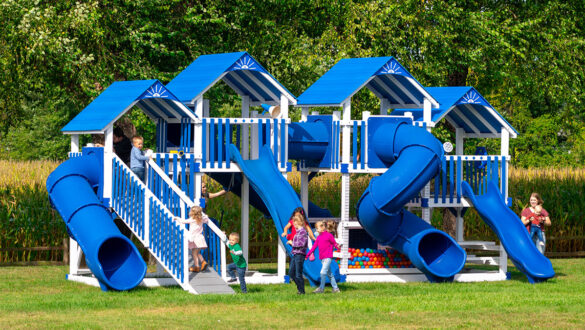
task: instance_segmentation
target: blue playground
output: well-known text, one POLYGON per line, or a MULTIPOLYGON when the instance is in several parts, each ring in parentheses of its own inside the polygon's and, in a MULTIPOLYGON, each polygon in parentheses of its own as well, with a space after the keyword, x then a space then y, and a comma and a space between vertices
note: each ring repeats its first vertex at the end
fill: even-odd
MULTIPOLYGON (((129 290, 139 285, 178 285, 194 294, 235 292, 226 282, 226 237, 216 222, 209 222, 204 233, 209 247, 204 254, 210 266, 205 272, 189 272, 192 262, 188 248, 186 226, 173 221, 174 217, 187 218, 190 206, 206 204, 201 195, 202 179, 207 175, 241 197, 241 245, 247 261, 249 248, 249 205, 257 208, 273 221, 279 236, 277 274, 246 273, 246 283, 286 283, 286 257, 292 249, 280 235, 295 208, 303 206, 311 223, 328 217, 337 221, 341 250, 336 252, 335 276, 341 282, 476 281, 499 281, 508 279, 507 258, 533 283, 545 281, 555 275, 550 261, 537 250, 520 219, 509 208, 511 201, 508 194, 509 139, 517 137, 517 131, 472 87, 424 87, 393 57, 342 59, 297 98, 246 52, 202 55, 165 86, 159 80, 115 81, 61 130, 72 137, 69 158, 46 179, 50 201, 63 218, 71 239, 69 280, 100 286, 104 290, 129 290), (147 165, 143 183, 113 151, 113 124, 136 106, 156 124, 156 151, 147 165), (334 214, 310 202, 309 183, 316 174, 325 172, 341 174, 341 214, 334 214), (210 118, 210 104, 204 93, 222 81, 241 98, 241 118, 210 118), (469 241, 464 238, 464 213, 473 207, 499 238, 499 242, 469 241), (351 118, 351 98, 365 87, 380 100, 379 110, 361 113, 361 118, 351 118), (501 152, 491 155, 479 147, 475 155, 464 155, 465 138, 501 139, 501 152), (119 217, 157 261, 157 273, 151 273, 135 245, 113 222, 119 217), (456 232, 454 237, 430 225, 432 212, 446 208, 456 216, 456 232), (353 174, 374 174, 357 205, 350 205, 350 183, 353 174), (455 131, 455 145, 439 142, 431 132, 444 119, 455 131), (80 134, 104 134, 104 147, 80 147, 80 134), (286 181, 294 159, 301 179, 299 194, 286 181), (300 108, 301 122, 292 122, 288 115, 291 107, 300 108), (465 264, 495 265, 494 270, 464 269, 465 264), (474 251, 491 251, 496 256, 473 255, 474 251), (379 261, 391 255, 400 257, 398 262, 379 261), (317 112, 332 106, 332 115, 317 112), (350 208, 355 208, 356 219, 350 217, 350 208), (87 268, 81 266, 83 255, 87 268)), ((312 285, 319 284, 321 263, 318 257, 304 263, 304 276, 312 285)))

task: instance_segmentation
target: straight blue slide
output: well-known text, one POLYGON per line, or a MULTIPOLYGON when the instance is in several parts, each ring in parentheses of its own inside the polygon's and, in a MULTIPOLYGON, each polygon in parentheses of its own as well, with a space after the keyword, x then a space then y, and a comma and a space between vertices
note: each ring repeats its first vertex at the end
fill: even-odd
POLYGON ((537 249, 524 225, 517 215, 505 204, 504 199, 496 185, 493 181, 489 181, 486 194, 478 196, 475 195, 472 188, 467 182, 462 181, 462 194, 469 199, 482 218, 495 233, 497 235, 513 263, 520 271, 526 275, 530 283, 536 283, 545 281, 550 278, 554 277, 555 273, 550 260, 546 257, 537 249))
MULTIPOLYGON (((239 151, 234 145, 229 145, 231 160, 236 162, 249 181, 250 185, 260 197, 266 206, 273 220, 278 232, 277 235, 281 240, 286 248, 288 254, 291 255, 291 246, 286 243, 286 239, 279 235, 288 222, 295 208, 302 206, 300 199, 294 190, 283 176, 277 167, 272 152, 268 146, 263 146, 260 151, 259 158, 254 160, 243 160, 239 151)), ((306 260, 304 264, 304 276, 310 281, 312 285, 318 285, 320 282, 320 271, 322 266, 317 249, 315 252, 315 259, 312 261, 306 260)), ((339 269, 336 263, 332 263, 332 270, 335 275, 336 281, 340 281, 340 276, 339 269)))

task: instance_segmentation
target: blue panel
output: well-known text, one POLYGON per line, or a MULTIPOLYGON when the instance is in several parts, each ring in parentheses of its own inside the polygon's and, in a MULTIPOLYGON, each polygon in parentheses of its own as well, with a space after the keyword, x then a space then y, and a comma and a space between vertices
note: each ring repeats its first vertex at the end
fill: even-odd
POLYGON ((354 121, 353 126, 353 132, 352 136, 353 140, 352 149, 352 155, 353 169, 357 169, 357 156, 358 152, 357 148, 358 134, 358 128, 357 121, 354 121))
POLYGON ((226 168, 230 168, 231 161, 230 160, 229 146, 231 143, 231 128, 229 119, 226 119, 225 130, 225 152, 226 168))
MULTIPOLYGON (((137 80, 135 81, 122 81, 113 83, 96 98, 82 111, 61 130, 65 132, 102 131, 111 123, 123 113, 134 101, 143 99, 155 102, 165 102, 158 99, 176 100, 178 99, 157 80, 137 80)), ((158 117, 157 110, 153 109, 153 104, 146 106, 149 110, 151 116, 158 117)), ((184 111, 177 108, 180 114, 184 111)), ((148 102, 140 102, 144 105, 148 102)))
POLYGON ((304 105, 329 104, 339 104, 359 90, 359 88, 367 81, 385 64, 393 58, 391 57, 380 57, 376 58, 365 58, 343 59, 338 62, 318 80, 306 90, 303 94, 298 97, 298 105, 304 105))
POLYGON ((207 123, 207 119, 203 118, 202 123, 202 141, 197 141, 197 143, 202 143, 202 167, 206 169, 207 157, 208 153, 207 144, 207 127, 208 127, 207 123))
POLYGON ((246 53, 244 52, 238 52, 234 53, 230 53, 207 55, 200 56, 171 81, 166 86, 183 102, 188 102, 208 88, 227 70, 239 59, 246 53))

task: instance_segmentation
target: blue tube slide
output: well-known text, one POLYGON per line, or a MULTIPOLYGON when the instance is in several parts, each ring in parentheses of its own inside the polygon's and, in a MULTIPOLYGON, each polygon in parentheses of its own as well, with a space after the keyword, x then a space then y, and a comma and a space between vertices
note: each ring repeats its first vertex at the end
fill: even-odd
POLYGON ((493 181, 488 182, 487 192, 479 197, 475 195, 470 185, 465 180, 462 184, 462 195, 468 198, 488 226, 494 231, 513 263, 520 271, 526 275, 529 282, 534 283, 542 282, 555 276, 555 272, 549 259, 544 256, 535 246, 526 228, 518 216, 505 204, 504 199, 496 185, 493 181))
POLYGON ((100 201, 94 190, 98 185, 103 172, 101 162, 96 154, 92 153, 80 157, 69 159, 56 168, 47 178, 46 185, 51 203, 63 218, 70 236, 77 241, 85 255, 86 263, 99 282, 101 288, 105 291, 109 289, 121 291, 131 289, 140 284, 146 273, 146 265, 137 249, 128 238, 121 234, 112 219, 112 215, 100 201))
MULTIPOLYGON (((230 150, 231 160, 237 163, 244 174, 248 179, 251 187, 253 188, 263 201, 272 217, 278 233, 281 233, 288 222, 295 208, 302 206, 299 198, 294 190, 280 172, 275 162, 274 157, 269 147, 265 145, 261 148, 259 158, 254 160, 243 160, 239 151, 234 145, 230 145, 230 150)), ((315 252, 315 257, 314 261, 306 260, 304 264, 304 274, 311 284, 315 285, 320 283, 320 272, 322 264, 320 262, 317 248, 315 252)), ((332 269, 337 281, 341 278, 338 267, 336 263, 332 263, 332 269)), ((286 244, 286 239, 278 235, 286 248, 289 255, 292 253, 290 245, 286 244)))
POLYGON ((379 242, 391 246, 407 256, 416 267, 425 274, 430 282, 452 281, 454 277, 464 266, 466 259, 466 252, 447 234, 434 228, 417 216, 402 208, 408 201, 417 196, 421 189, 439 172, 443 153, 440 143, 426 130, 403 122, 399 123, 383 123, 368 142, 380 159, 392 166, 379 177, 373 178, 357 204, 358 218, 363 228, 379 242))

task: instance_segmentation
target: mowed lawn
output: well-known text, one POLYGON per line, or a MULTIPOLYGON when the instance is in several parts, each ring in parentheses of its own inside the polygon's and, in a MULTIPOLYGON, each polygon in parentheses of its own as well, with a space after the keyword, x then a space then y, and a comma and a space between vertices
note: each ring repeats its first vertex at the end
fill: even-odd
MULTIPOLYGON (((67 268, 63 266, 0 267, 0 328, 44 328, 63 327, 88 328, 327 328, 452 327, 466 327, 485 328, 500 327, 513 328, 526 327, 585 328, 585 259, 552 259, 557 277, 545 283, 530 285, 524 276, 511 267, 512 280, 500 282, 432 284, 428 283, 388 284, 340 284, 342 294, 331 294, 329 287, 326 294, 298 296, 293 285, 249 285, 249 295, 190 295, 178 287, 156 288, 138 288, 128 292, 103 292, 98 288, 64 280, 67 268)), ((312 290, 307 284, 308 293, 312 290)))

